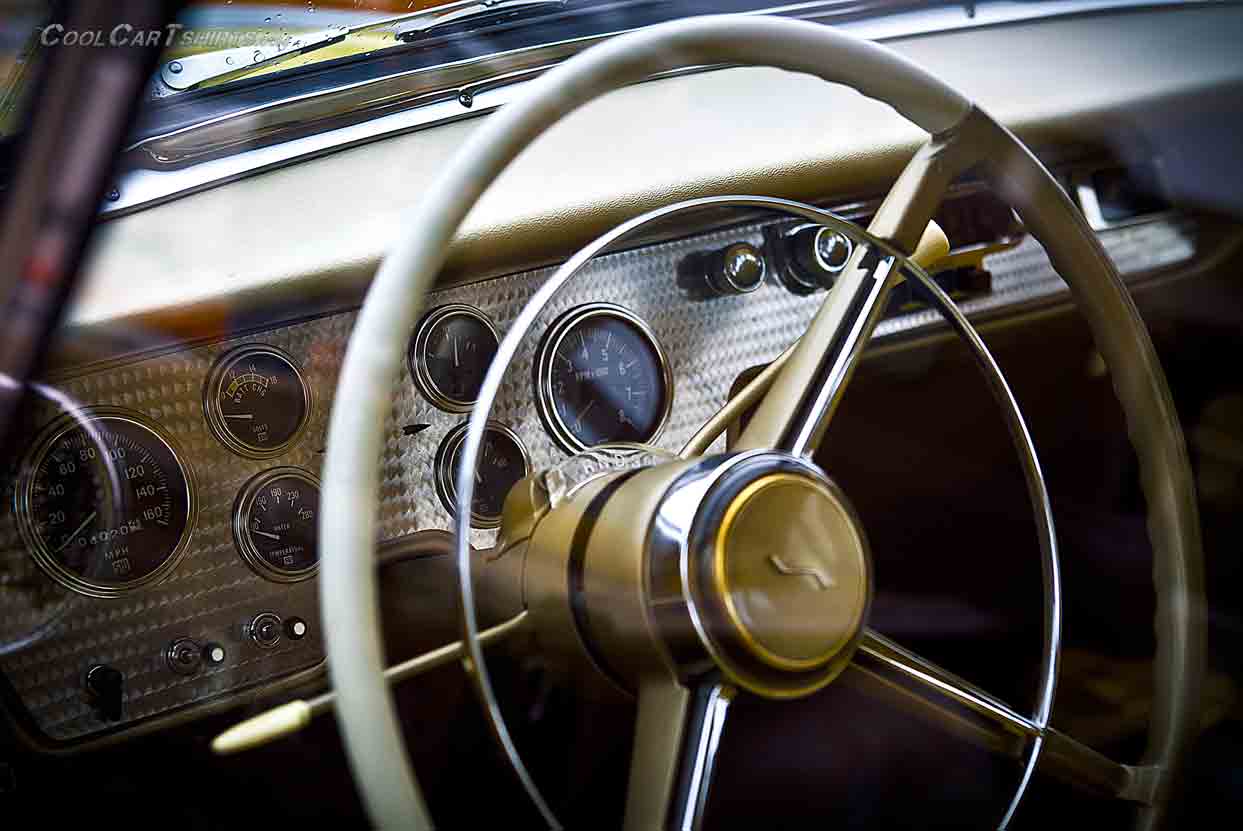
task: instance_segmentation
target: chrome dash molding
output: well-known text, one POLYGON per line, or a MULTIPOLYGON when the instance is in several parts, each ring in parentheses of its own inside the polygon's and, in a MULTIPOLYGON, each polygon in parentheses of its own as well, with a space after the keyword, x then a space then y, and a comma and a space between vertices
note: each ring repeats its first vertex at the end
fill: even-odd
MULTIPOLYGON (((623 30, 388 76, 257 107, 136 142, 126 149, 128 166, 100 208, 100 219, 113 218, 279 167, 386 138, 488 113, 517 97, 529 83, 556 64, 623 30)), ((877 41, 1093 12, 1186 5, 1206 5, 1214 0, 1165 0, 1156 3, 1131 0, 1053 0, 1039 4, 985 0, 975 3, 899 10, 885 15, 875 4, 850 4, 848 11, 856 17, 832 24, 855 35, 877 41), (858 17, 869 6, 878 16, 858 17)), ((843 13, 841 0, 814 0, 781 5, 745 14, 769 14, 823 21, 843 13)), ((693 67, 655 77, 706 71, 715 67, 693 67)))

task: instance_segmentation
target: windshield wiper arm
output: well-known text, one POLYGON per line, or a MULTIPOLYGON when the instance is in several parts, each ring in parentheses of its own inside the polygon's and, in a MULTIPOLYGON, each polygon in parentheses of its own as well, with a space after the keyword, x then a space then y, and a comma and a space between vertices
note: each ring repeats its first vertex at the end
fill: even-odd
POLYGON ((304 34, 285 42, 231 48, 187 56, 166 62, 160 69, 159 80, 173 92, 184 92, 208 82, 231 79, 343 41, 356 34, 390 26, 397 28, 396 37, 407 42, 445 26, 464 23, 473 19, 491 19, 499 13, 565 6, 568 0, 458 0, 437 6, 348 26, 333 27, 304 34))

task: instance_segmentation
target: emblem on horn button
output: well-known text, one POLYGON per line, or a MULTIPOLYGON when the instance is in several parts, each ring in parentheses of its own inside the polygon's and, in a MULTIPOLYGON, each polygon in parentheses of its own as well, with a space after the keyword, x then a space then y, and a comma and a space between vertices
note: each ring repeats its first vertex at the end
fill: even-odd
POLYGON ((716 540, 711 580, 726 612, 726 622, 739 643, 758 660, 777 670, 804 672, 826 664, 853 639, 863 621, 869 596, 866 546, 854 516, 836 490, 824 482, 796 473, 781 472, 764 475, 743 488, 724 510, 716 540))

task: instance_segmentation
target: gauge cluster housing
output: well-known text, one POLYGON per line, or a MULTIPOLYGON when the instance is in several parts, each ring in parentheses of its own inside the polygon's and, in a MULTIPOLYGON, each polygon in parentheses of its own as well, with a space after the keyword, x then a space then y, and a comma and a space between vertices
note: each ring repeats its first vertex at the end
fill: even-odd
MULTIPOLYGON (((50 579, 28 549, 18 524, 21 471, 8 481, 7 510, 0 518, 0 573, 9 576, 0 593, 0 694, 25 735, 41 746, 77 747, 141 732, 235 704, 242 696, 320 680, 324 672, 316 577, 303 561, 287 581, 275 579, 238 545, 240 497, 275 469, 293 469, 311 483, 319 476, 338 372, 357 312, 352 310, 314 317, 271 329, 118 361, 81 366, 47 380, 28 410, 24 436, 28 444, 68 409, 106 407, 133 414, 169 437, 194 484, 194 515, 180 561, 158 580, 110 598, 85 596, 50 579), (220 369, 245 349, 286 360, 303 384, 307 413, 274 452, 250 453, 221 438, 210 401, 222 380, 220 369), (297 638, 286 629, 297 620, 297 638)), ((789 221, 748 216, 717 230, 597 257, 549 304, 520 348, 490 419, 523 450, 529 470, 544 469, 567 458, 567 449, 548 431, 534 383, 541 342, 568 312, 602 302, 623 310, 662 347, 668 387, 668 416, 653 443, 674 452, 723 404, 739 375, 774 358, 802 333, 823 299, 823 292, 795 293, 773 273, 752 292, 694 299, 678 283, 679 266, 690 258, 743 242, 763 251, 771 229, 789 221)), ((443 444, 467 419, 423 393, 415 360, 394 379, 391 414, 386 430, 378 527, 380 542, 453 527, 451 506, 445 496, 443 444)), ((966 311, 985 316, 1067 299, 1065 287, 1035 242, 1024 240, 984 258, 992 277, 987 292, 961 298, 966 311)), ((1102 240, 1125 274, 1145 276, 1188 261, 1195 253, 1193 222, 1167 214, 1153 221, 1100 232, 1102 240)), ((428 298, 428 307, 471 308, 503 337, 522 307, 553 271, 540 269, 439 290, 428 298)), ((938 324, 929 310, 901 309, 878 326, 878 339, 920 332, 938 324)), ((478 549, 493 545, 497 531, 478 521, 471 540, 478 549)))

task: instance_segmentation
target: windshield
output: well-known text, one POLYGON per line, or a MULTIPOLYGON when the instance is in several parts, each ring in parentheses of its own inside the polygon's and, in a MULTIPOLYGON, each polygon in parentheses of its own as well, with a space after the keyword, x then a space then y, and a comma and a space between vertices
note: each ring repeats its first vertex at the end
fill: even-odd
POLYGON ((844 0, 787 4, 749 0, 275 0, 219 0, 190 4, 179 19, 176 33, 169 38, 156 95, 178 93, 360 57, 383 57, 387 52, 426 53, 425 64, 438 65, 510 50, 606 34, 686 16, 725 12, 749 12, 806 7, 837 9, 855 14, 875 13, 891 3, 844 0))
MULTIPOLYGON (((212 66, 220 72, 198 83, 209 85, 231 79, 291 69, 313 63, 370 52, 400 44, 402 36, 420 20, 419 14, 448 13, 466 6, 453 0, 280 0, 219 0, 190 4, 180 21, 183 28, 170 44, 165 56, 168 61, 245 49, 254 50, 212 66), (317 35, 332 41, 316 47, 317 35)), ((482 11, 493 3, 475 3, 482 11)))

